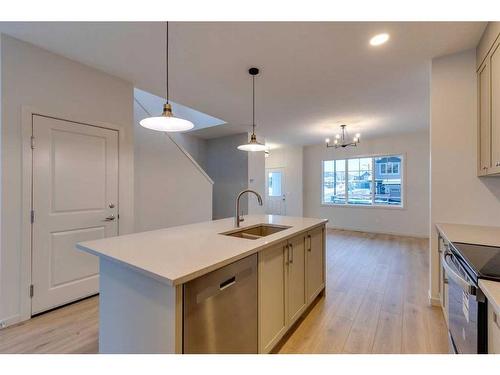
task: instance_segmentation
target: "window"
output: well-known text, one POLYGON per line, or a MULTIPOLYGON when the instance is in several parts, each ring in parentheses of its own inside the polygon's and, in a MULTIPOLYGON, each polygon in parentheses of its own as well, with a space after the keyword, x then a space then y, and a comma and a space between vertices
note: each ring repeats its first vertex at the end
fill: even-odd
POLYGON ((385 156, 354 158, 323 161, 322 192, 322 203, 335 205, 378 206, 402 206, 402 178, 401 169, 403 161, 403 155, 390 155, 385 156))
POLYGON ((277 196, 281 196, 282 194, 281 189, 282 191, 282 173, 279 171, 273 171, 268 173, 268 196, 272 197, 277 196))
POLYGON ((398 175, 399 173, 400 166, 400 162, 383 162, 379 164, 379 174, 398 175))
POLYGON ((345 196, 346 198, 345 190, 346 186, 345 185, 346 178, 345 169, 345 160, 336 160, 334 161, 324 161, 324 167, 323 184, 324 200, 328 199, 328 203, 341 204, 345 203, 345 196))

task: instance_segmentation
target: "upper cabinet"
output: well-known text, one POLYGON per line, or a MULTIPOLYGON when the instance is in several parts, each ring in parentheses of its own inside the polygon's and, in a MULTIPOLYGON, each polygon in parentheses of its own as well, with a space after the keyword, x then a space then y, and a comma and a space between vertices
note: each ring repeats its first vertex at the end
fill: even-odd
POLYGON ((491 167, 491 149, 490 145, 491 135, 490 110, 490 65, 488 60, 482 64, 477 73, 478 77, 478 131, 479 151, 478 155, 479 165, 478 176, 487 175, 488 171, 491 167))
POLYGON ((500 175, 500 47, 500 23, 496 22, 491 22, 486 29, 477 48, 477 63, 478 67, 477 71, 478 97, 478 176, 483 176, 500 175))

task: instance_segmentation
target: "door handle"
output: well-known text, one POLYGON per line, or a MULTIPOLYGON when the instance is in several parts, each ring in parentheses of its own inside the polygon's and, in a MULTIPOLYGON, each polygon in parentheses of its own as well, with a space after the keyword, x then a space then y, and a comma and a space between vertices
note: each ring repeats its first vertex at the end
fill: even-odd
POLYGON ((471 284, 459 274, 448 260, 452 258, 451 253, 445 253, 443 257, 443 263, 442 263, 448 277, 458 284, 461 288, 469 294, 475 296, 477 295, 477 291, 475 286, 471 284))
POLYGON ((104 219, 103 221, 113 221, 115 220, 115 216, 113 214, 109 216, 104 219))

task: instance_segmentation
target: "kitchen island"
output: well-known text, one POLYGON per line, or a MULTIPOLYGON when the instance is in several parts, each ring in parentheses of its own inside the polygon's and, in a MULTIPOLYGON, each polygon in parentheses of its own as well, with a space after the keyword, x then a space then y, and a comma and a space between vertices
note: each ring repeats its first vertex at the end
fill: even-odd
MULTIPOLYGON (((193 224, 79 243, 76 248, 100 257, 100 281, 99 352, 104 353, 187 353, 185 341, 185 288, 190 282, 257 253, 257 281, 258 315, 256 336, 259 340, 254 352, 262 353, 269 352, 307 309, 317 296, 324 292, 325 280, 326 220, 309 218, 266 215, 247 215, 240 228, 234 228, 233 218, 193 224)), ((221 284, 221 292, 228 286, 221 284)))

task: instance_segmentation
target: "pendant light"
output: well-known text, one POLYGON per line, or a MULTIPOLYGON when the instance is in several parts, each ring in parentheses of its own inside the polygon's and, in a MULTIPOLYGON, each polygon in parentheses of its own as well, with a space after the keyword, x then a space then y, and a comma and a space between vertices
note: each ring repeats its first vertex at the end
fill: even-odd
POLYGON ((172 107, 169 101, 169 24, 167 21, 166 38, 166 72, 165 70, 166 78, 166 102, 163 108, 163 112, 161 116, 151 117, 146 118, 140 121, 140 125, 146 128, 158 131, 167 132, 178 132, 190 130, 194 127, 193 123, 187 120, 176 117, 175 118, 172 112, 172 107))
POLYGON ((266 147, 263 143, 258 142, 255 134, 255 77, 259 72, 259 68, 250 68, 249 73, 252 77, 252 132, 249 143, 244 144, 237 147, 239 150, 251 152, 262 151, 266 151, 266 147))

